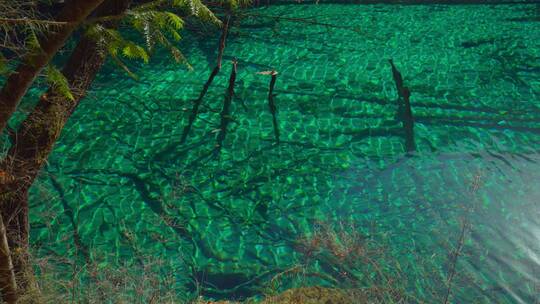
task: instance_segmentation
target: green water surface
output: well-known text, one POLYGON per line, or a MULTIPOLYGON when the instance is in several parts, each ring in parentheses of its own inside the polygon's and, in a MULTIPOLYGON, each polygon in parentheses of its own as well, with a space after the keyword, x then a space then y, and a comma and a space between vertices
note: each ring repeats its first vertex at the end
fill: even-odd
MULTIPOLYGON (((95 260, 103 267, 136 264, 145 256, 162 260, 162 272, 173 273, 175 288, 185 295, 197 292, 216 298, 242 298, 262 294, 273 276, 307 261, 295 245, 298 239, 310 237, 323 223, 337 229, 344 226, 384 245, 389 260, 403 264, 402 282, 411 294, 428 302, 441 303, 429 290, 445 293, 452 253, 458 246, 463 222, 468 224, 458 264, 452 303, 537 303, 540 287, 540 32, 537 5, 420 5, 416 6, 384 5, 290 4, 242 11, 235 21, 227 42, 223 68, 210 88, 187 142, 179 142, 192 105, 215 63, 219 30, 187 34, 179 44, 194 69, 174 64, 165 52, 156 54, 149 65, 132 65, 140 80, 131 79, 112 64, 102 70, 90 93, 72 116, 31 194, 32 241, 45 254, 95 260), (411 100, 417 151, 407 154, 401 118, 397 113, 397 95, 389 63, 392 57, 412 93, 411 100), (238 72, 230 124, 219 156, 213 153, 233 57, 238 59, 238 72), (269 76, 256 73, 274 69, 279 72, 275 89, 281 143, 275 146, 272 121, 267 102, 269 76), (75 229, 81 241, 77 248, 72 235, 75 229)), ((308 268, 322 276, 284 282, 280 288, 312 284, 335 286, 347 283, 331 265, 314 262, 308 268)))

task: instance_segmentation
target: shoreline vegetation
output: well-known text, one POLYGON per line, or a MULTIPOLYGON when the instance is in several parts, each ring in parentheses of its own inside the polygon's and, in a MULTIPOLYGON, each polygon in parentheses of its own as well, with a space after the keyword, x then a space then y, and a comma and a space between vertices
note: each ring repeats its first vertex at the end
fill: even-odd
MULTIPOLYGON (((196 304, 319 304, 358 304, 439 303, 444 304, 453 303, 453 295, 474 282, 461 265, 460 259, 472 230, 466 218, 475 210, 471 209, 465 213, 459 234, 449 241, 450 250, 446 257, 428 260, 417 257, 413 265, 403 263, 387 251, 389 244, 384 238, 361 235, 356 224, 340 222, 337 226, 322 222, 316 223, 312 234, 300 237, 294 241, 293 249, 301 258, 301 262, 285 269, 273 271, 259 278, 259 285, 254 296, 243 296, 240 291, 234 296, 220 295, 214 292, 214 296, 208 296, 207 283, 194 277, 195 293, 177 289, 175 279, 177 273, 163 273, 163 267, 167 262, 150 256, 137 256, 135 264, 112 267, 96 262, 81 263, 71 257, 56 257, 51 255, 31 260, 36 271, 27 293, 19 296, 18 303, 173 303, 196 304), (423 270, 415 275, 430 281, 430 285, 417 288, 408 270, 414 268, 423 270), (441 273, 438 265, 446 262, 447 272, 441 273)), ((481 185, 481 177, 479 173, 470 183, 471 193, 476 193, 481 185)), ((131 232, 125 231, 126 241, 134 242, 131 232)))
MULTIPOLYGON (((459 238, 456 251, 449 253, 450 272, 445 275, 437 274, 437 268, 430 269, 430 261, 426 263, 424 276, 441 286, 432 285, 432 290, 424 290, 429 296, 424 298, 410 290, 411 282, 407 281, 406 269, 413 265, 402 265, 384 252, 384 247, 378 247, 381 243, 368 241, 354 231, 352 226, 341 231, 327 230, 330 226, 320 223, 320 231, 315 235, 297 240, 296 251, 303 256, 303 264, 295 265, 281 271, 272 272, 265 278, 258 295, 241 298, 220 296, 215 300, 209 300, 215 297, 193 294, 181 294, 175 286, 175 273, 163 273, 162 268, 164 261, 155 260, 151 257, 138 257, 139 263, 135 265, 105 268, 98 263, 82 264, 70 258, 59 260, 52 255, 41 258, 33 262, 36 272, 30 288, 26 294, 20 294, 17 303, 171 303, 194 304, 312 304, 356 304, 439 303, 451 303, 452 293, 462 288, 464 283, 459 260, 467 231, 459 238), (451 282, 455 275, 460 283, 451 282), (325 274, 315 265, 324 267, 325 274)), ((197 288, 202 293, 206 293, 202 285, 197 288)))

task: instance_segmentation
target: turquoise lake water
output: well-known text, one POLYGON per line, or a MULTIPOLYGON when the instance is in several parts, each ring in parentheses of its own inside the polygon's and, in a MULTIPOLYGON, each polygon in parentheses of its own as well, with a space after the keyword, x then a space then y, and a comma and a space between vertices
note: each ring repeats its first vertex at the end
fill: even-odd
POLYGON ((390 274, 398 274, 391 265, 401 264, 400 282, 418 302, 439 303, 447 288, 453 253, 459 247, 451 303, 536 303, 540 298, 540 9, 535 5, 297 5, 290 4, 242 11, 235 21, 226 45, 223 67, 210 89, 186 143, 179 142, 192 106, 215 63, 219 32, 187 33, 179 45, 194 69, 174 64, 165 52, 156 54, 148 65, 132 65, 140 80, 131 79, 112 64, 102 70, 90 93, 73 115, 31 194, 32 241, 42 254, 97 261, 102 268, 136 265, 150 259, 159 260, 162 273, 172 274, 174 288, 185 296, 197 292, 221 300, 263 295, 273 277, 299 265, 320 276, 297 275, 281 280, 279 289, 305 285, 350 287, 370 279, 360 261, 351 267, 309 258, 298 247, 298 240, 313 238, 324 227, 351 234, 362 234, 367 242, 380 245, 386 254, 379 261, 390 274), (416 151, 408 154, 389 59, 393 59, 411 93, 416 151), (213 153, 233 57, 238 59, 238 74, 229 127, 219 155, 213 153), (275 88, 281 143, 276 146, 267 101, 269 76, 256 73, 274 69, 279 72, 275 88), (351 270, 361 282, 353 283, 343 269, 351 270), (76 247, 73 237, 75 229, 80 239, 76 247))

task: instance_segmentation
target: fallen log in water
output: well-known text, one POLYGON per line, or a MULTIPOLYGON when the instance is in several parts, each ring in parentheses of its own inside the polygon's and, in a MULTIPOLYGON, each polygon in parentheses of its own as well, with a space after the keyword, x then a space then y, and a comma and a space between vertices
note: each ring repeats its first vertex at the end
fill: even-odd
POLYGON ((222 59, 229 27, 230 15, 228 15, 225 22, 223 25, 223 28, 219 44, 219 48, 218 52, 217 63, 215 67, 212 71, 201 92, 199 96, 195 101, 189 118, 188 124, 184 128, 181 139, 180 143, 184 143, 188 136, 193 124, 197 117, 199 109, 206 94, 215 77, 219 72, 221 68, 222 64, 222 59))
POLYGON ((401 74, 394 64, 392 59, 389 59, 392 68, 392 72, 398 95, 398 117, 402 120, 404 132, 405 132, 406 148, 407 152, 411 152, 416 150, 415 142, 414 137, 414 120, 410 102, 410 92, 409 88, 404 86, 403 78, 401 74))

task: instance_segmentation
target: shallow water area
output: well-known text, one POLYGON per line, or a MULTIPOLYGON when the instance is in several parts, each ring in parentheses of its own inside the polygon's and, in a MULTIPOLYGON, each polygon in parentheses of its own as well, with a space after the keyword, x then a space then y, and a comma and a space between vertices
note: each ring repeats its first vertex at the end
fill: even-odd
MULTIPOLYGON (((47 254, 74 256, 82 254, 73 241, 74 228, 83 246, 92 250, 86 255, 108 267, 136 262, 144 255, 162 259, 163 272, 173 272, 177 291, 187 294, 198 292, 213 298, 244 298, 262 294, 269 281, 277 274, 306 263, 306 256, 298 250, 297 240, 314 235, 321 225, 352 230, 384 245, 387 256, 403 265, 407 291, 421 299, 440 303, 440 296, 430 296, 433 290, 444 295, 453 252, 460 247, 452 303, 533 303, 540 300, 540 48, 539 10, 537 5, 399 5, 289 4, 244 10, 236 18, 225 48, 224 64, 205 98, 203 107, 185 143, 179 142, 192 105, 214 65, 219 34, 216 30, 202 36, 187 32, 180 46, 194 70, 174 64, 166 52, 154 56, 150 64, 132 66, 140 80, 131 79, 112 65, 102 70, 89 96, 74 113, 37 184, 32 188, 32 240, 47 254), (416 150, 407 153, 396 89, 388 59, 392 58, 411 92, 416 150), (213 152, 233 57, 238 60, 238 74, 229 127, 219 155, 213 152), (256 73, 274 69, 279 72, 275 89, 281 144, 275 145, 272 121, 267 102, 269 76, 256 73)), ((311 284, 337 286, 346 281, 333 266, 317 263, 308 268, 322 276, 284 282, 282 288, 311 284)))

